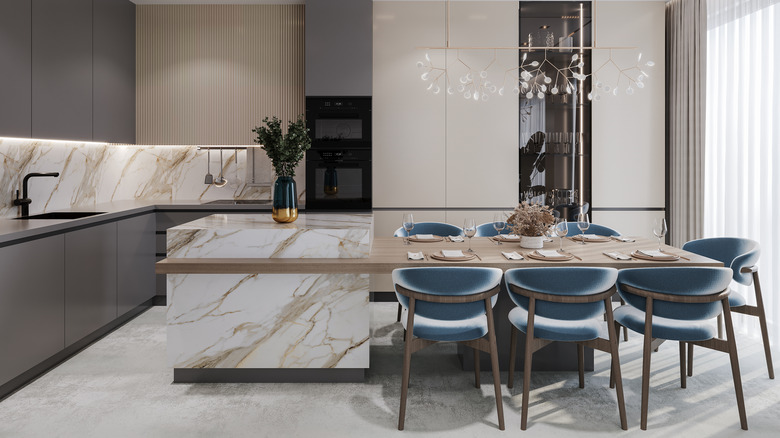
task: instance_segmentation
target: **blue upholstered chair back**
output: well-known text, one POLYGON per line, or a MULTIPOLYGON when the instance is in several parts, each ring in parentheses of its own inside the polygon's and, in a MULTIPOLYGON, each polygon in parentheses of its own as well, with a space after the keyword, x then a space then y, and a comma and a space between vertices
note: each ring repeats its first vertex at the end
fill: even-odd
MULTIPOLYGON (((410 234, 412 235, 421 234, 432 234, 440 236, 458 235, 462 235, 462 229, 457 226, 440 222, 419 222, 421 223, 416 223, 410 234)), ((394 232, 394 237, 407 237, 408 235, 406 231, 401 227, 394 232)))
MULTIPOLYGON (((400 286, 406 289, 431 295, 448 296, 472 295, 490 290, 499 285, 502 277, 502 270, 495 268, 471 267, 422 267, 418 268, 402 268, 393 270, 392 277, 395 286, 400 286)), ((415 314, 428 318, 443 320, 460 320, 472 318, 485 314, 484 300, 470 303, 437 303, 415 300, 415 314)), ((397 299, 405 308, 409 308, 409 298, 401 294, 396 290, 397 299)), ((492 296, 492 304, 495 305, 498 294, 492 296)))
MULTIPOLYGON (((505 279, 510 297, 515 304, 527 310, 529 305, 529 298, 512 292, 510 285, 537 292, 554 295, 582 296, 598 294, 609 289, 615 284, 618 274, 617 270, 613 268, 583 267, 548 267, 544 268, 521 268, 506 270, 505 279)), ((538 300, 535 307, 535 315, 562 320, 579 320, 602 316, 605 310, 603 302, 599 301, 591 303, 556 303, 538 300)))
MULTIPOLYGON (((620 235, 620 232, 609 227, 593 223, 589 227, 584 233, 587 234, 593 234, 601 236, 607 236, 620 235)), ((577 226, 577 222, 568 222, 568 232, 567 236, 571 236, 578 235, 583 233, 577 226)))
MULTIPOLYGON (((489 223, 484 223, 477 226, 475 237, 488 237, 495 236, 500 233, 498 233, 493 226, 493 222, 487 222, 489 223)), ((500 234, 510 234, 511 230, 505 224, 505 229, 501 230, 500 234)))
MULTIPOLYGON (((656 268, 645 268, 623 269, 618 273, 617 290, 620 296, 629 304, 643 311, 646 303, 645 298, 626 291, 624 286, 628 285, 639 289, 673 295, 690 296, 715 294, 727 289, 731 281, 732 273, 730 269, 717 267, 660 267, 656 268)), ((720 302, 704 303, 677 303, 658 300, 653 300, 653 315, 680 320, 701 320, 713 318, 723 310, 720 302)))
POLYGON ((728 237, 720 237, 718 238, 707 238, 690 241, 683 245, 683 249, 721 262, 732 270, 734 280, 745 285, 750 285, 752 282, 752 274, 739 272, 744 267, 751 267, 757 262, 760 255, 760 247, 758 242, 749 239, 728 237))

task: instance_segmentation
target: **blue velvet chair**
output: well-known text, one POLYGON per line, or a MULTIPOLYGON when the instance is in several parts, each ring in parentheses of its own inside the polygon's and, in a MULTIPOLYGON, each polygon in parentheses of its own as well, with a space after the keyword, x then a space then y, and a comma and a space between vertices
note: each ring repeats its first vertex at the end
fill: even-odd
POLYGON ((491 359, 499 429, 504 430, 504 422, 494 322, 492 310, 499 292, 502 270, 495 268, 469 267, 397 268, 391 272, 398 301, 407 309, 403 371, 398 429, 403 431, 409 381, 411 354, 437 342, 459 342, 474 349, 475 363, 475 385, 479 388, 479 351, 489 352, 491 359))
POLYGON ((612 362, 610 388, 616 385, 621 428, 627 430, 627 424, 618 351, 618 340, 613 319, 611 298, 614 293, 617 270, 613 268, 579 267, 522 268, 506 270, 505 279, 510 297, 517 306, 509 314, 511 329, 510 361, 508 387, 513 387, 518 331, 525 333, 524 376, 521 421, 521 429, 526 430, 533 353, 552 342, 560 341, 578 343, 579 388, 584 388, 584 347, 591 347, 611 354, 612 362))
MULTIPOLYGON (((769 378, 774 380, 774 373, 766 317, 756 263, 760 255, 760 248, 758 243, 752 240, 741 238, 722 237, 720 238, 707 238, 690 241, 683 245, 684 250, 717 260, 732 270, 732 279, 738 283, 748 286, 753 284, 756 302, 755 306, 748 305, 745 297, 732 290, 729 296, 730 311, 758 317, 761 330, 769 378)), ((688 375, 691 376, 693 371, 693 344, 689 344, 688 351, 688 375)), ((722 339, 722 324, 721 317, 718 317, 718 337, 722 339)))
MULTIPOLYGON (((394 233, 394 237, 408 237, 409 235, 424 234, 431 234, 439 236, 458 236, 463 234, 463 229, 457 226, 441 222, 421 222, 416 224, 409 234, 403 227, 398 228, 394 233)), ((399 303, 397 311, 397 322, 401 321, 402 306, 399 303)))
MULTIPOLYGON (((599 236, 619 236, 620 232, 612 228, 602 225, 592 223, 589 227, 584 233, 585 234, 595 234, 599 236)), ((568 231, 567 236, 571 237, 575 235, 583 234, 583 233, 577 226, 576 221, 574 222, 568 222, 568 231)))
POLYGON ((728 353, 730 358, 740 420, 742 429, 747 430, 747 421, 736 347, 729 303, 729 286, 733 272, 727 268, 705 267, 661 267, 651 268, 624 269, 618 273, 617 291, 627 304, 616 309, 614 315, 616 323, 644 335, 642 383, 641 429, 646 430, 647 425, 650 367, 651 354, 656 341, 675 340, 679 342, 681 387, 686 387, 685 344, 690 343, 728 353), (722 311, 726 325, 726 340, 718 339, 715 326, 711 323, 722 311))
POLYGON ((396 230, 393 237, 408 237, 409 235, 424 234, 432 234, 440 236, 457 235, 462 235, 462 228, 457 226, 441 222, 421 222, 419 223, 415 223, 414 227, 409 234, 401 227, 396 230))
POLYGON ((493 226, 493 222, 487 222, 489 223, 484 223, 477 226, 475 237, 490 237, 495 236, 499 234, 510 234, 512 230, 507 226, 499 233, 498 233, 493 226))

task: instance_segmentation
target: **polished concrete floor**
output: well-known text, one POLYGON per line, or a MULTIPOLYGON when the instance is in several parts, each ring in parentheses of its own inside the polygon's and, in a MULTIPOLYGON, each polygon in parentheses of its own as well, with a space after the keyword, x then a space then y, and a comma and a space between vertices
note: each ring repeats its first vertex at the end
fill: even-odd
POLYGON ((750 431, 741 432, 727 355, 697 348, 695 377, 688 379, 688 389, 679 388, 678 345, 666 342, 653 357, 648 432, 639 431, 641 337, 635 334, 620 346, 630 432, 620 431, 614 392, 608 388, 608 355, 596 352, 595 372, 586 374, 586 389, 578 389, 576 373, 537 373, 533 374, 528 431, 520 431, 522 373, 513 390, 506 389, 506 373, 501 374, 507 431, 498 431, 490 372, 483 372, 481 390, 473 387, 473 374, 460 370, 453 345, 438 345, 414 354, 405 432, 396 431, 402 356, 402 329, 395 321, 394 303, 372 303, 371 367, 364 384, 172 384, 172 372, 166 365, 164 308, 154 308, 88 348, 0 403, 0 437, 367 437, 416 435, 456 437, 521 436, 623 436, 636 434, 645 437, 689 436, 694 437, 778 436, 780 429, 780 380, 768 380, 761 345, 743 336, 738 339, 750 431))

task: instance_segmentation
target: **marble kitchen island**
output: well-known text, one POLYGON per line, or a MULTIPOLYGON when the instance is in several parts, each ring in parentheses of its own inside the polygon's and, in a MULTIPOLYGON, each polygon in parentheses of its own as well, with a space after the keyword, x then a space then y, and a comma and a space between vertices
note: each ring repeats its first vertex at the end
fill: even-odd
MULTIPOLYGON (((167 344, 169 365, 174 368, 174 382, 340 381, 360 381, 369 365, 369 281, 367 273, 199 273, 195 270, 187 273, 168 273, 167 278, 167 344)), ((238 259, 344 259, 367 258, 371 251, 373 223, 371 214, 304 213, 295 223, 283 224, 274 223, 270 214, 246 214, 214 215, 167 230, 167 255, 169 260, 238 259)))

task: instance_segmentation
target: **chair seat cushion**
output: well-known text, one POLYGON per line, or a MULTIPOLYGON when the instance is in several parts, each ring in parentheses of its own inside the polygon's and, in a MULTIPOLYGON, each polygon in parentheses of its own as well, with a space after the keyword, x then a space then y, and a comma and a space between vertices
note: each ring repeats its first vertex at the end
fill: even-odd
MULTIPOLYGON (((669 340, 686 341, 701 341, 710 339, 715 337, 717 332, 715 324, 710 320, 677 320, 654 316, 652 320, 652 337, 669 340)), ((629 305, 624 305, 614 310, 614 317, 615 321, 628 328, 636 332, 644 334, 645 316, 645 312, 629 305)))
MULTIPOLYGON (((437 341, 466 341, 481 338, 487 334, 488 328, 486 315, 482 315, 474 318, 454 321, 428 318, 415 314, 413 335, 420 338, 437 341)), ((404 329, 406 329, 408 311, 405 307, 401 319, 404 329)))
POLYGON ((743 295, 738 293, 732 289, 729 295, 729 303, 730 307, 739 307, 743 306, 747 304, 747 300, 743 295))
MULTIPOLYGON (((534 319, 534 338, 538 338, 556 341, 583 341, 595 339, 601 337, 607 339, 606 323, 600 319, 568 320, 562 320, 549 318, 536 315, 534 319)), ((527 333, 528 311, 521 307, 515 307, 508 315, 510 322, 522 332, 527 333)))

